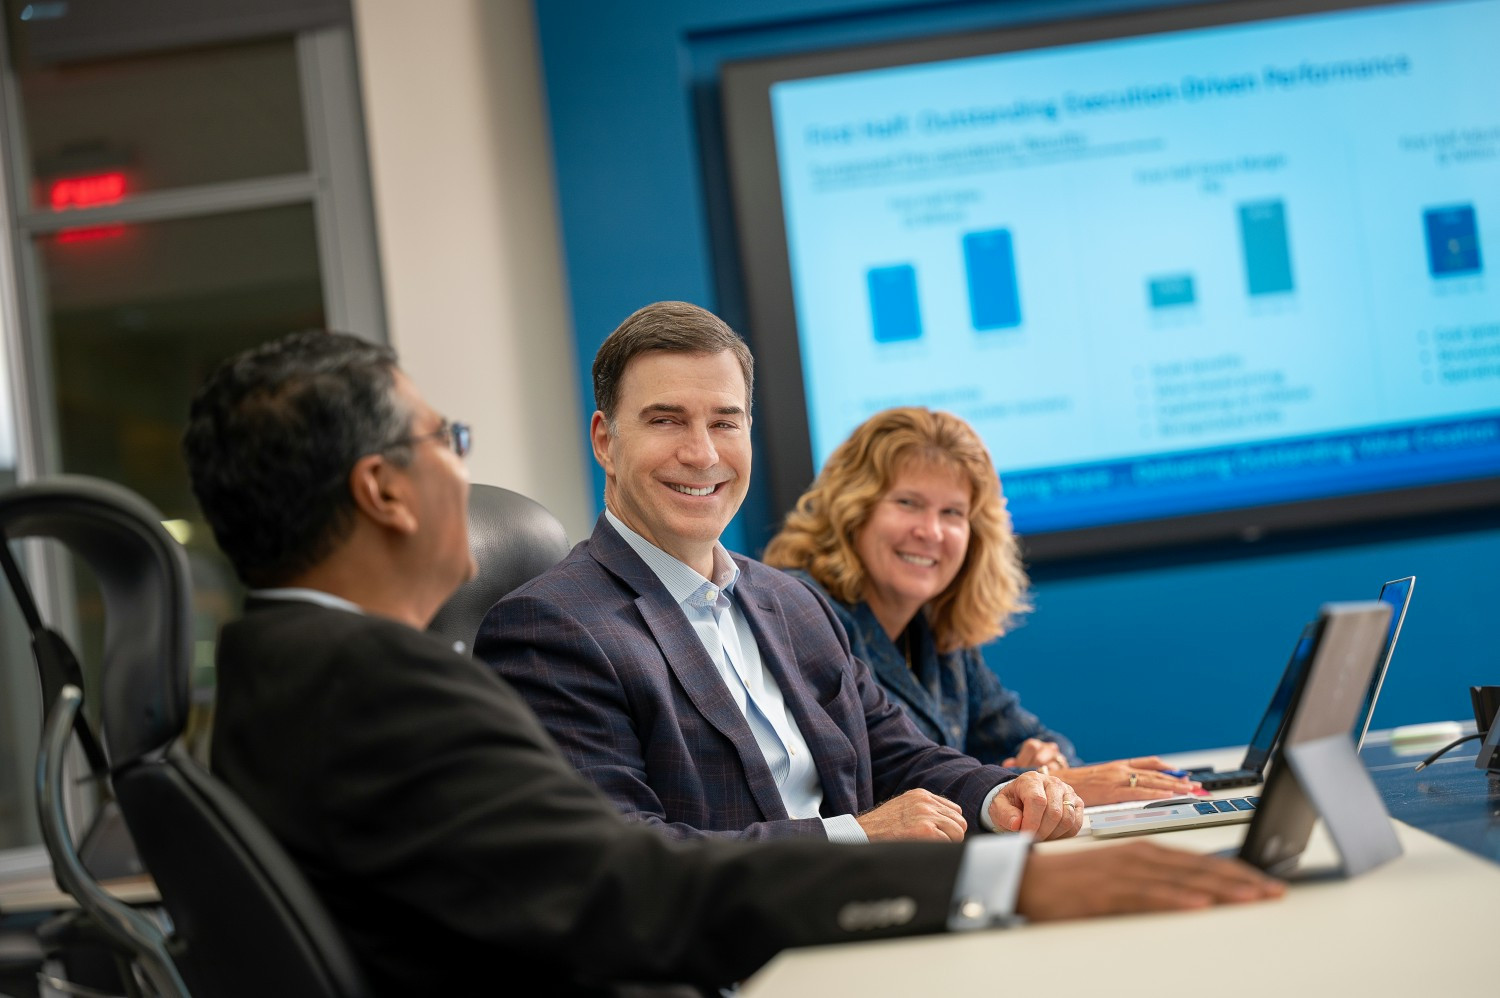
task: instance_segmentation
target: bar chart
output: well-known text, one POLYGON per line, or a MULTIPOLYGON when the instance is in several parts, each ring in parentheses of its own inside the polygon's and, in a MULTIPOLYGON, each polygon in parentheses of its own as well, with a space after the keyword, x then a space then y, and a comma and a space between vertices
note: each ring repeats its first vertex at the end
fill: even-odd
POLYGON ((1014 252, 1011 234, 1008 229, 996 229, 991 231, 973 232, 963 235, 963 248, 972 322, 976 331, 1017 327, 1021 321, 1014 252))
POLYGON ((1471 204, 1449 206, 1432 208, 1424 212, 1424 224, 1430 275, 1434 278, 1478 275, 1482 270, 1476 213, 1471 204))
POLYGON ((867 277, 874 339, 881 344, 919 339, 922 333, 922 327, 915 268, 909 264, 870 268, 867 277))
POLYGON ((1196 289, 1193 274, 1175 274, 1148 278, 1147 285, 1148 301, 1151 308, 1157 310, 1177 308, 1194 304, 1196 300, 1196 289))
POLYGON ((1295 290, 1284 201, 1276 200, 1242 203, 1238 209, 1247 291, 1250 296, 1257 296, 1288 293, 1295 290))

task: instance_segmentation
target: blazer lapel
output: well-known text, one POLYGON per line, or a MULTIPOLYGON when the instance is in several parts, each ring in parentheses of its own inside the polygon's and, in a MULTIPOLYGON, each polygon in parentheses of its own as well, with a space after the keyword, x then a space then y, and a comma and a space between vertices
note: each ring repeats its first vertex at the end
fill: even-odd
POLYGON ((749 790, 766 821, 789 817, 772 773, 743 713, 738 707, 693 628, 658 578, 601 514, 589 546, 590 553, 604 567, 637 593, 635 604, 664 659, 698 713, 734 746, 749 780, 749 790))
POLYGON ((855 748, 847 736, 814 698, 798 664, 796 649, 785 614, 774 594, 759 590, 747 576, 747 562, 737 558, 742 570, 739 605, 750 625, 764 664, 779 685, 785 703, 809 747, 820 776, 824 797, 824 814, 857 814, 859 805, 852 778, 857 769, 855 748))
POLYGON ((920 678, 908 667, 902 654, 884 631, 867 604, 860 602, 852 608, 855 624, 861 630, 860 641, 867 653, 866 663, 885 687, 938 731, 946 731, 946 722, 937 709, 938 703, 931 691, 925 687, 926 674, 925 648, 913 648, 914 654, 918 656, 917 668, 925 674, 920 678))

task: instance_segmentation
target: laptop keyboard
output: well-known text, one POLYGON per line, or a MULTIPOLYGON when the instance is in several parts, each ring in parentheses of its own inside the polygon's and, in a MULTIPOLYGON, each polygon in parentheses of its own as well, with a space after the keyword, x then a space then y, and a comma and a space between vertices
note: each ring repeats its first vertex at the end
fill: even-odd
POLYGON ((1262 781, 1262 776, 1258 771, 1240 770, 1217 773, 1194 774, 1192 778, 1198 780, 1204 789, 1213 790, 1220 790, 1240 786, 1247 786, 1257 784, 1262 781))
POLYGON ((1257 806, 1260 798, 1256 796, 1249 797, 1197 802, 1193 805, 1195 810, 1201 814, 1212 814, 1217 812, 1244 811, 1254 810, 1257 806))

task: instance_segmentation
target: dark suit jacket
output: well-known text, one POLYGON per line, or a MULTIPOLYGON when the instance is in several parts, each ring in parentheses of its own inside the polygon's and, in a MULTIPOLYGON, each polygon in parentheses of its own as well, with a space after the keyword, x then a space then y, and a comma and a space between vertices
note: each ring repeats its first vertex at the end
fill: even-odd
POLYGON ((244 619, 225 628, 221 637, 213 765, 289 851, 329 907, 380 991, 391 995, 498 993, 521 987, 553 994, 612 980, 676 979, 711 986, 744 977, 782 947, 939 930, 946 921, 961 850, 951 845, 841 847, 812 841, 755 845, 719 842, 677 843, 626 820, 569 766, 516 693, 482 664, 453 653, 446 643, 392 621, 298 602, 251 601, 244 619))
POLYGON ((788 574, 807 583, 827 598, 848 635, 855 654, 866 663, 892 700, 902 706, 924 735, 983 761, 998 763, 1014 755, 1028 737, 1055 742, 1073 766, 1081 762, 1070 740, 1044 725, 1039 718, 1021 705, 1019 695, 1003 686, 995 672, 988 667, 978 646, 941 653, 925 614, 918 614, 909 625, 907 654, 892 641, 867 603, 846 604, 833 598, 806 572, 788 569, 788 574))
MULTIPOLYGON (((562 563, 495 604, 479 630, 474 653, 492 665, 524 696, 574 765, 623 810, 683 838, 708 833, 749 838, 823 834, 821 821, 789 818, 759 745, 691 625, 656 576, 602 515, 590 540, 577 546, 562 563)), ((734 595, 815 759, 824 790, 823 815, 858 814, 909 789, 923 787, 960 804, 972 830, 979 829, 983 797, 1015 772, 982 764, 926 738, 855 657, 826 600, 799 581, 758 562, 735 555, 741 573, 734 595)))

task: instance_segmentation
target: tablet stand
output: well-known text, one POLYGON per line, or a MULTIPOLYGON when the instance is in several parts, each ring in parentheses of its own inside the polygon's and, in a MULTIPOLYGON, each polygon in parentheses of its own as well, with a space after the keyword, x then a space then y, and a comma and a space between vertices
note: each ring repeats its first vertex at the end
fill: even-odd
POLYGON ((1340 871, 1346 877, 1357 876, 1398 857, 1403 851, 1379 794, 1354 749, 1353 742, 1347 734, 1338 734, 1284 747, 1284 761, 1314 811, 1322 818, 1341 860, 1340 871))

